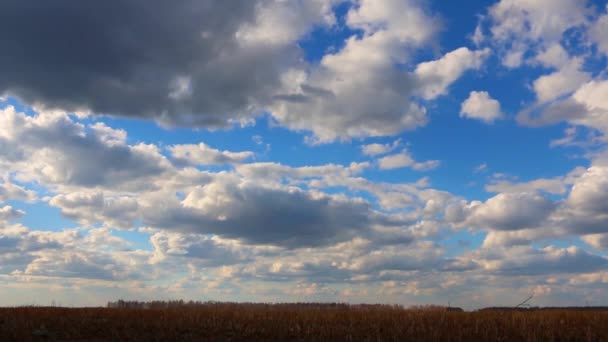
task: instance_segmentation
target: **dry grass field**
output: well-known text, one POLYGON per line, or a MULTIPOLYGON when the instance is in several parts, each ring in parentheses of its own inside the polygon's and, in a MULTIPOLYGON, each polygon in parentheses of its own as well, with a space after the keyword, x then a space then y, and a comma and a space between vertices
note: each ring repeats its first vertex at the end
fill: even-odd
POLYGON ((25 307, 0 309, 0 341, 244 341, 471 341, 608 341, 608 311, 596 310, 532 310, 457 312, 438 309, 426 310, 420 309, 408 310, 387 306, 305 305, 223 304, 218 303, 192 307, 139 309, 123 308, 77 308, 25 307))

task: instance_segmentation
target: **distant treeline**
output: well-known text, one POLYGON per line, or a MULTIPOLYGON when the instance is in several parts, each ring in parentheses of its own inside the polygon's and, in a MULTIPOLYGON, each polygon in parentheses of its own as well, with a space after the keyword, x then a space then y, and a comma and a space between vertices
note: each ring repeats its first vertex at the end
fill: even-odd
POLYGON ((398 310, 443 311, 451 311, 462 312, 462 308, 433 305, 414 306, 406 308, 401 305, 393 304, 359 304, 337 303, 313 303, 309 302, 281 303, 236 303, 232 302, 171 300, 169 301, 133 301, 120 300, 113 302, 108 302, 107 307, 112 308, 149 309, 190 308, 236 309, 243 310, 276 310, 299 311, 316 311, 339 310, 398 310))
MULTIPOLYGON (((372 311, 389 310, 439 311, 463 312, 463 308, 434 305, 427 305, 404 307, 400 305, 382 304, 359 304, 337 303, 312 303, 308 302, 294 303, 243 303, 208 301, 188 301, 180 300, 158 301, 142 301, 118 300, 118 301, 106 303, 108 308, 151 309, 194 308, 202 308, 226 310, 236 309, 241 310, 270 310, 303 311, 351 310, 368 310, 372 311)), ((573 306, 571 307, 489 307, 476 310, 479 311, 556 311, 560 310, 583 311, 608 311, 608 306, 573 306)))
POLYGON ((181 300, 159 301, 134 301, 118 300, 118 301, 106 303, 108 308, 154 309, 183 308, 216 308, 227 309, 236 308, 240 309, 291 310, 305 311, 332 310, 364 309, 373 310, 403 310, 404 308, 400 305, 378 304, 358 304, 336 303, 310 303, 306 302, 298 303, 240 303, 228 302, 206 301, 187 301, 181 300))

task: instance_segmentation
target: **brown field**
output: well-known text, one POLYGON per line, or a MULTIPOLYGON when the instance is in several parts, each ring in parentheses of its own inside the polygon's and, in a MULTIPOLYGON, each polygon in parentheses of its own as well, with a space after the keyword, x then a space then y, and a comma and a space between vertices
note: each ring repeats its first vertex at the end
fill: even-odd
POLYGON ((345 341, 608 341, 608 310, 530 310, 459 312, 437 309, 417 309, 409 310, 388 306, 363 306, 298 304, 276 305, 254 304, 223 304, 217 303, 189 307, 136 309, 128 308, 70 308, 36 307, 0 308, 0 341, 210 341, 322 341, 326 340, 345 341))

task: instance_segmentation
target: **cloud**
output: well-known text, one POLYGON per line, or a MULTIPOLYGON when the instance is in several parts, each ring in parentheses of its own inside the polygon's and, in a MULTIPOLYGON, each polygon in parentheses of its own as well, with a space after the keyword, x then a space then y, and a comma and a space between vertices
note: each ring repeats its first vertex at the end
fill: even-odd
POLYGON ((523 275, 527 276, 536 275, 543 275, 571 273, 571 274, 595 272, 604 269, 608 264, 608 259, 587 252, 578 247, 572 246, 565 248, 560 248, 553 246, 548 246, 543 248, 537 249, 527 246, 521 246, 505 249, 499 249, 495 248, 479 251, 478 262, 483 266, 486 271, 504 275, 523 275))
POLYGON ((30 202, 35 201, 37 197, 35 191, 28 190, 21 186, 12 183, 8 177, 3 178, 3 183, 0 183, 0 203, 9 201, 14 200, 26 201, 30 202))
POLYGON ((422 162, 418 162, 413 159, 410 153, 407 149, 404 149, 399 153, 383 157, 378 160, 378 167, 382 170, 388 170, 407 167, 411 168, 418 171, 424 171, 431 170, 436 168, 440 166, 440 161, 436 160, 431 160, 422 162))
POLYGON ((461 105, 460 117, 462 117, 480 120, 487 123, 492 123, 496 120, 500 119, 503 116, 501 112, 500 103, 491 97, 487 91, 472 91, 467 99, 461 105))
POLYGON ((472 51, 465 47, 461 47, 444 55, 443 57, 437 60, 419 64, 416 68, 415 73, 419 87, 418 91, 424 99, 430 100, 442 95, 445 95, 450 85, 459 78, 460 78, 465 71, 472 69, 479 69, 490 53, 490 49, 472 51))
POLYGON ((608 233, 604 233, 602 234, 591 234, 583 236, 581 238, 585 243, 594 248, 600 250, 608 250, 608 233))
POLYGON ((284 74, 282 92, 277 98, 270 111, 278 122, 291 129, 313 131, 313 141, 319 143, 355 137, 382 136, 394 135, 404 130, 411 130, 427 124, 426 110, 411 100, 416 88, 415 77, 409 72, 400 69, 395 65, 408 62, 413 51, 428 44, 438 28, 437 19, 417 2, 392 0, 372 1, 365 0, 352 7, 346 15, 346 23, 349 28, 364 32, 361 36, 354 35, 346 39, 344 47, 339 51, 324 55, 317 66, 312 66, 306 71, 295 67, 291 73, 284 74))
POLYGON ((112 235, 104 229, 97 229, 91 230, 86 233, 74 229, 61 231, 35 231, 21 225, 13 225, 0 227, 0 260, 7 259, 0 266, 0 274, 9 274, 13 277, 50 277, 113 280, 135 279, 140 277, 138 271, 146 269, 136 252, 120 252, 116 250, 129 245, 126 241, 112 235), (136 258, 139 262, 140 270, 134 267, 136 258), (18 254, 19 258, 10 256, 18 254))
POLYGON ((486 191, 500 193, 517 193, 543 191, 551 194, 562 195, 566 193, 569 185, 571 185, 576 179, 578 177, 585 172, 585 168, 581 167, 577 167, 564 176, 560 176, 552 178, 540 178, 524 182, 516 182, 505 180, 495 179, 484 187, 486 191))
POLYGON ((143 204, 142 219, 145 225, 170 230, 190 233, 207 234, 214 234, 224 238, 237 239, 250 243, 279 245, 288 247, 319 246, 346 240, 358 235, 368 235, 372 225, 387 221, 372 210, 369 204, 361 199, 333 196, 315 192, 307 192, 294 187, 282 188, 259 186, 246 181, 239 181, 231 177, 226 179, 218 179, 214 182, 203 187, 197 187, 180 202, 175 198, 152 198, 143 204))
POLYGON ((167 125, 177 125, 205 127, 225 127, 235 120, 252 118, 271 98, 286 67, 297 65, 301 54, 295 42, 316 25, 331 25, 334 21, 331 9, 332 1, 319 0, 302 2, 267 1, 227 2, 180 0, 171 4, 161 1, 143 2, 132 0, 122 0, 111 6, 101 4, 87 5, 61 1, 34 7, 19 1, 4 1, 1 6, 0 33, 6 52, 0 60, 0 72, 4 75, 0 84, 0 94, 7 92, 28 102, 69 111, 91 109, 94 113, 150 118, 167 125), (16 18, 31 18, 29 25, 16 18), (45 55, 43 60, 35 57, 45 55))
POLYGON ((0 207, 0 224, 6 224, 7 222, 16 220, 21 218, 25 213, 25 212, 21 210, 15 209, 11 206, 2 206, 4 207, 0 207))
POLYGON ((487 164, 488 163, 483 163, 478 165, 473 169, 474 174, 475 173, 482 173, 487 172, 489 168, 487 164))
POLYGON ((138 215, 138 204, 136 199, 132 197, 105 196, 103 192, 71 192, 67 194, 60 194, 53 197, 49 200, 49 205, 60 208, 62 215, 85 225, 93 225, 100 223, 106 226, 122 228, 133 228, 138 215))
POLYGON ((583 84, 589 81, 590 75, 589 73, 580 71, 582 62, 580 59, 575 59, 571 62, 570 62, 558 70, 550 74, 541 76, 532 83, 537 97, 538 102, 543 103, 557 98, 564 95, 571 93, 583 84))
POLYGON ((199 143, 198 145, 193 144, 181 145, 173 145, 168 148, 171 154, 173 161, 179 165, 214 165, 237 164, 241 163, 253 157, 254 153, 249 151, 238 152, 222 151, 215 149, 203 143, 199 143))
POLYGON ((66 113, 42 111, 33 116, 28 116, 10 106, 0 111, 0 141, 4 141, 4 149, 0 149, 0 164, 4 163, 6 169, 16 173, 16 179, 39 182, 48 186, 119 187, 142 187, 150 177, 159 176, 168 170, 170 163, 159 152, 157 146, 144 144, 128 145, 124 142, 123 133, 102 125, 96 125, 88 129, 83 125, 74 121, 66 113))
POLYGON ((524 61, 527 52, 531 50, 533 55, 559 42, 566 30, 586 23, 586 2, 575 0, 542 0, 538 1, 520 0, 502 0, 489 8, 487 17, 483 17, 490 23, 489 34, 484 38, 496 46, 503 64, 510 68, 519 67, 524 61))
POLYGON ((386 154, 393 151, 395 149, 400 146, 402 140, 398 139, 393 142, 394 143, 388 144, 382 144, 376 143, 364 145, 361 146, 361 149, 364 155, 369 156, 374 156, 386 154))
POLYGON ((209 237, 198 234, 184 234, 162 231, 153 234, 150 238, 150 242, 154 249, 154 254, 152 257, 151 262, 155 263, 164 262, 171 258, 176 258, 181 259, 180 263, 185 260, 196 262, 199 267, 214 267, 237 264, 244 264, 252 262, 257 257, 261 257, 265 254, 273 254, 273 249, 269 247, 244 245, 235 240, 227 240, 216 237, 218 236, 209 237))
POLYGON ((608 109, 608 101, 606 101, 604 95, 608 89, 608 81, 604 80, 592 80, 580 86, 573 94, 562 99, 545 104, 543 104, 521 111, 517 116, 517 121, 521 124, 529 126, 539 126, 553 124, 561 121, 565 121, 573 125, 577 125, 584 126, 602 133, 604 141, 608 132, 608 120, 606 120, 608 109))
POLYGON ((608 55, 608 38, 605 34, 608 30, 608 14, 604 14, 597 19, 589 29, 589 34, 592 40, 596 43, 599 50, 605 54, 603 55, 608 55))
POLYGON ((467 209, 469 213, 466 221, 468 225, 479 227, 486 229, 507 230, 515 230, 536 227, 546 219, 553 211, 556 207, 555 203, 549 199, 541 195, 534 193, 501 193, 489 199, 484 203, 475 201, 470 204, 467 209))

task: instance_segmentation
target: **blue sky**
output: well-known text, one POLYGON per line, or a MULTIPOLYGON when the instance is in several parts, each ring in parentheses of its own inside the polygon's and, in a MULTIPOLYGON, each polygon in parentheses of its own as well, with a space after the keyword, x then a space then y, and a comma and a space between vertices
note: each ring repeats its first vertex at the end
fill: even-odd
POLYGON ((139 1, 123 0, 114 7, 56 2, 34 6, 10 1, 0 6, 0 41, 6 42, 0 66, 0 186, 0 286, 0 305, 46 304, 99 305, 115 299, 183 299, 249 301, 330 301, 460 305, 466 308, 513 304, 534 293, 534 305, 608 305, 608 137, 608 18, 606 1, 550 0, 516 0, 453 2, 422 0, 259 0, 235 4, 213 1, 149 2, 143 10, 139 1))

